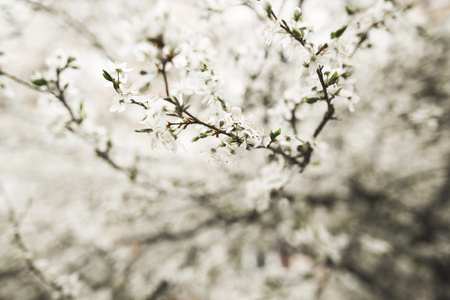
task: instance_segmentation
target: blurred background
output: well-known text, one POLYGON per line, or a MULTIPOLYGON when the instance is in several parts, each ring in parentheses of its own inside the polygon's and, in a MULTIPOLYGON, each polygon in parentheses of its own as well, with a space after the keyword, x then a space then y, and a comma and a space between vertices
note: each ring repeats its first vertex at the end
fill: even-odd
MULTIPOLYGON (((181 137, 179 150, 174 154, 161 147, 153 149, 147 136, 135 132, 143 115, 137 106, 119 114, 109 112, 114 91, 101 75, 108 59, 126 61, 135 71, 129 81, 146 81, 137 75, 149 65, 139 60, 137 50, 141 42, 162 30, 194 42, 196 36, 206 36, 210 41, 207 51, 224 77, 223 96, 233 105, 238 105, 268 131, 281 127, 283 133, 287 131, 279 106, 289 95, 295 64, 284 56, 282 45, 266 46, 263 34, 267 21, 258 11, 256 1, 211 0, 198 1, 84 0, 0 0, 0 70, 30 84, 36 71, 45 72, 50 58, 59 48, 76 57, 77 69, 65 70, 63 80, 68 82, 67 103, 74 111, 86 114, 86 120, 78 127, 68 126, 68 111, 54 96, 38 91, 5 75, 0 75, 0 299, 168 299, 450 299, 450 83, 450 4, 446 1, 390 1, 400 12, 371 31, 366 42, 354 56, 354 81, 360 100, 351 113, 346 105, 337 105, 338 120, 328 125, 320 137, 321 146, 314 155, 310 166, 301 174, 290 171, 263 151, 255 150, 241 159, 237 167, 211 165, 201 152, 205 144, 190 142, 192 136, 181 137)), ((381 1, 326 0, 272 1, 285 13, 300 5, 305 18, 318 25, 315 37, 318 41, 347 21, 346 6, 361 14, 381 1)), ((303 105, 298 111, 299 131, 306 136, 324 113, 324 107, 303 105)), ((151 87, 153 93, 163 93, 163 80, 155 78, 151 87)))

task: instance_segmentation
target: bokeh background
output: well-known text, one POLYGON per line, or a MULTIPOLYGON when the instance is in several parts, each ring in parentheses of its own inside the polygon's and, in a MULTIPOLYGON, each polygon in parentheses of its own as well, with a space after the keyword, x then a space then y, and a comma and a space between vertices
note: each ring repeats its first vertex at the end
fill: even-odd
MULTIPOLYGON (((279 51, 276 45, 266 46, 263 33, 266 22, 252 9, 256 2, 246 1, 35 0, 0 0, 0 69, 29 83, 35 70, 46 70, 46 58, 61 48, 77 57, 78 70, 69 70, 64 74, 70 82, 69 104, 76 109, 81 101, 87 116, 82 130, 71 131, 66 127, 67 111, 54 97, 36 91, 0 75, 0 299, 192 299, 450 299, 450 83, 450 4, 446 1, 417 1, 408 9, 409 1, 389 1, 403 11, 385 27, 373 30, 366 45, 355 57, 355 81, 360 100, 352 113, 343 105, 337 112, 339 120, 330 124, 321 136, 323 149, 314 155, 312 164, 301 174, 278 168, 264 152, 253 151, 240 160, 238 168, 212 165, 201 153, 203 145, 190 142, 192 135, 181 138, 182 147, 174 154, 161 147, 152 149, 146 135, 135 133, 142 115, 137 107, 119 114, 109 112, 113 89, 106 87, 102 72, 108 58, 123 60, 138 71, 146 65, 136 60, 135 46, 150 32, 158 15, 169 13, 185 30, 210 37, 216 65, 224 74, 224 96, 234 105, 240 106, 271 130, 278 114, 276 103, 283 100, 292 64, 289 60, 274 62, 268 60, 279 51), (121 167, 116 168, 98 152, 105 137, 114 143, 109 156, 121 167), (133 169, 138 176, 129 180, 133 169)), ((345 5, 364 12, 377 1, 305 1, 279 1, 286 11, 301 5, 305 17, 320 24, 317 37, 329 34, 329 28, 338 28, 346 16, 345 5)), ((314 125, 324 109, 319 107, 309 110, 314 125)), ((162 80, 156 79, 153 88, 155 93, 163 90, 162 80)), ((308 132, 308 118, 306 114, 303 128, 308 132)))

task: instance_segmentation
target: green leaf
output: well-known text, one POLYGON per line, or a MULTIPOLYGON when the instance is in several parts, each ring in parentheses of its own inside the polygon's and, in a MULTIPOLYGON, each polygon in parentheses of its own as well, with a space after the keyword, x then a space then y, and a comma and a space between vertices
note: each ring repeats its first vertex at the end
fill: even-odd
POLYGON ((336 83, 338 80, 340 76, 337 72, 337 70, 331 77, 328 81, 328 86, 330 86, 336 83))
POLYGON ((73 57, 69 56, 68 60, 67 58, 67 63, 68 65, 74 61, 77 60, 73 57))
POLYGON ((142 133, 149 133, 153 131, 153 129, 149 128, 144 128, 140 129, 136 129, 135 132, 142 133))
POLYGON ((39 86, 43 86, 48 84, 48 83, 45 79, 41 78, 40 79, 36 79, 31 81, 34 85, 39 86))
POLYGON ((367 41, 368 36, 368 32, 363 32, 359 33, 356 35, 360 37, 360 39, 358 43, 358 45, 361 45, 366 39, 367 41))
POLYGON ((103 70, 103 77, 108 81, 113 82, 114 80, 112 77, 107 71, 103 70))
POLYGON ((130 171, 129 177, 132 182, 134 182, 136 179, 139 173, 138 169, 135 167, 133 167, 130 171))
POLYGON ((201 137, 197 136, 193 138, 191 142, 195 142, 199 140, 200 138, 201 137))
POLYGON ((318 101, 320 99, 317 97, 312 97, 308 98, 305 98, 305 102, 309 104, 312 104, 318 101))
POLYGON ((225 111, 226 107, 227 109, 225 101, 223 100, 219 97, 216 99, 215 100, 219 101, 222 107, 222 109, 224 109, 225 111))
POLYGON ((345 25, 336 31, 331 33, 331 38, 337 38, 341 37, 347 28, 347 25, 345 25))
POLYGON ((188 97, 184 97, 186 98, 182 100, 184 100, 182 106, 183 109, 186 110, 191 106, 189 105, 188 105, 191 99, 191 96, 186 96, 188 97))
POLYGON ((267 16, 271 21, 273 19, 272 12, 272 6, 270 5, 268 5, 265 9, 267 16))
POLYGON ((271 141, 274 141, 281 133, 281 128, 276 131, 275 132, 271 131, 270 133, 270 137, 271 141))
POLYGON ((174 112, 177 116, 182 117, 183 112, 184 108, 180 103, 178 99, 176 98, 178 97, 172 96, 173 99, 175 103, 174 102, 175 108, 174 112))
POLYGON ((348 6, 345 7, 345 8, 348 15, 353 15, 356 13, 348 6))

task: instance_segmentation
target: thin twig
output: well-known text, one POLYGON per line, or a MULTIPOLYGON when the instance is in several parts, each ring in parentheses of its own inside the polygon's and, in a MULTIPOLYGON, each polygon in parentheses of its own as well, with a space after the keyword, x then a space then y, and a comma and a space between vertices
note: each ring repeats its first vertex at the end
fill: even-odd
POLYGON ((63 299, 72 299, 72 296, 63 294, 63 287, 59 284, 52 280, 49 280, 41 269, 37 267, 33 259, 33 255, 26 245, 22 237, 20 230, 20 225, 18 220, 14 209, 8 197, 7 197, 3 191, 3 195, 8 207, 9 221, 12 227, 13 231, 13 240, 18 249, 21 251, 28 270, 32 274, 33 274, 37 281, 47 289, 62 295, 63 299))
POLYGON ((28 87, 26 88, 32 89, 41 93, 48 93, 47 91, 43 90, 38 87, 27 82, 15 76, 4 71, 0 69, 0 76, 2 75, 22 85, 28 87))
POLYGON ((57 67, 56 74, 56 80, 55 84, 58 92, 58 94, 51 93, 59 100, 67 110, 71 116, 71 120, 77 124, 81 124, 82 120, 82 118, 80 117, 76 118, 71 108, 68 104, 65 98, 65 93, 64 89, 60 86, 60 74, 69 67, 69 63, 67 63, 62 69, 58 68, 57 67))
MULTIPOLYGON (((64 89, 60 85, 60 73, 68 67, 66 66, 61 69, 57 69, 57 78, 55 84, 57 89, 57 93, 49 90, 43 90, 36 86, 32 85, 25 81, 13 75, 0 70, 0 76, 3 75, 18 83, 23 86, 36 91, 52 95, 58 99, 66 109, 70 115, 70 119, 69 123, 73 123, 77 125, 78 129, 81 129, 82 122, 82 118, 80 117, 77 118, 74 113, 70 106, 69 106, 65 97, 64 89)), ((96 155, 115 169, 123 172, 130 176, 133 168, 130 169, 119 166, 110 156, 108 151, 102 151, 96 147, 95 149, 96 155)), ((90 138, 88 134, 83 131, 82 132, 75 130, 67 123, 66 129, 76 135, 84 139, 90 143, 95 144, 90 138)))

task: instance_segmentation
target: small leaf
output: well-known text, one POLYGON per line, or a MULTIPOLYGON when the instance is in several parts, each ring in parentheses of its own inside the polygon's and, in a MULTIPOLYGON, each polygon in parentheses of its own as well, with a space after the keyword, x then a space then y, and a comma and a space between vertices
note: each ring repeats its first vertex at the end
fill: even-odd
POLYGON ((312 104, 318 101, 320 99, 317 97, 309 97, 311 98, 306 98, 305 101, 306 103, 311 104, 312 104))
POLYGON ((73 57, 69 56, 68 60, 67 58, 67 63, 68 65, 74 61, 77 60, 73 57))
POLYGON ((272 13, 273 15, 272 6, 270 5, 268 5, 265 10, 268 18, 271 20, 273 19, 272 13))
POLYGON ((153 129, 149 128, 144 128, 140 129, 136 129, 135 132, 142 133, 149 133, 153 131, 153 129))
POLYGON ((193 142, 195 142, 199 140, 200 138, 201 137, 197 136, 193 138, 192 141, 193 142))
POLYGON ((219 97, 215 100, 219 101, 222 107, 222 109, 226 110, 227 106, 226 108, 226 104, 224 100, 223 100, 219 97))
POLYGON ((70 83, 66 83, 63 88, 65 90, 68 88, 69 84, 70 83))
POLYGON ((331 33, 331 38, 337 38, 341 37, 347 28, 347 25, 345 25, 336 31, 331 33))
POLYGON ((133 167, 130 171, 129 177, 132 182, 134 182, 135 181, 137 177, 139 172, 137 168, 135 167, 133 167))
POLYGON ((367 41, 368 36, 368 32, 363 32, 359 33, 356 35, 360 37, 360 39, 358 43, 358 45, 361 45, 366 39, 367 41))
POLYGON ((348 6, 345 7, 345 8, 348 15, 353 15, 356 13, 348 6))
POLYGON ((103 70, 103 77, 108 81, 113 82, 114 80, 112 77, 107 71, 103 70))
POLYGON ((48 84, 48 83, 45 79, 41 78, 40 79, 36 79, 31 81, 34 85, 39 86, 43 86, 48 84))
POLYGON ((336 83, 338 80, 340 76, 337 72, 337 70, 331 77, 328 82, 328 86, 330 86, 336 83))
POLYGON ((281 133, 281 128, 276 131, 275 132, 271 131, 270 133, 270 137, 271 141, 274 141, 281 133))

